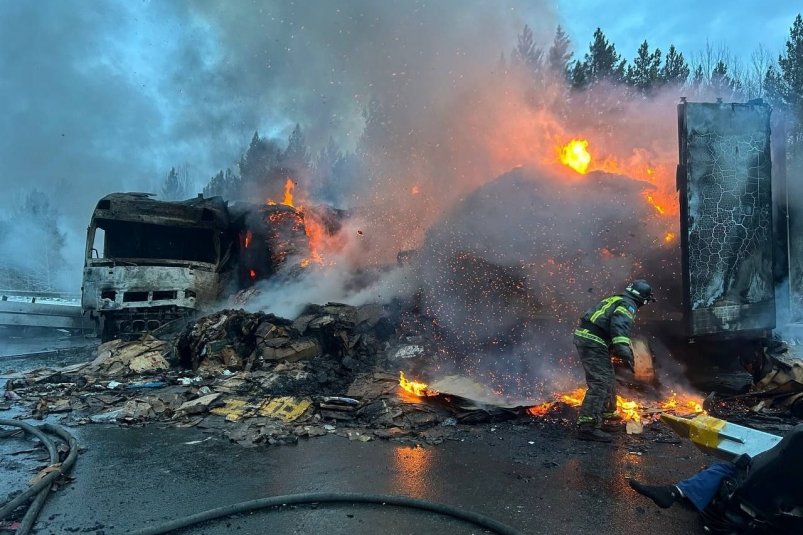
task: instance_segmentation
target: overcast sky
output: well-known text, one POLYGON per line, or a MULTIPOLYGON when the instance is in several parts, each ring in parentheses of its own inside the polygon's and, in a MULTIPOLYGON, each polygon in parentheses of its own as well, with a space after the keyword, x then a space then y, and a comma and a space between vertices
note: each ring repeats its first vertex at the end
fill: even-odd
POLYGON ((171 165, 189 164, 199 187, 221 167, 233 166, 255 129, 284 140, 296 122, 301 122, 310 141, 319 146, 333 134, 347 145, 360 135, 362 107, 372 92, 392 90, 394 84, 421 83, 451 54, 455 64, 491 65, 503 50, 508 54, 522 25, 529 24, 546 44, 558 23, 566 27, 580 58, 598 25, 629 61, 642 39, 664 50, 673 42, 690 60, 709 43, 724 46, 745 62, 760 43, 777 59, 800 5, 791 1, 722 1, 522 0, 499 2, 472 0, 406 1, 364 0, 307 2, 195 0, 190 1, 46 0, 23 2, 0 1, 0 106, 4 119, 0 124, 1 209, 32 187, 45 189, 60 199, 70 199, 63 212, 85 222, 96 199, 111 190, 156 189, 171 165))

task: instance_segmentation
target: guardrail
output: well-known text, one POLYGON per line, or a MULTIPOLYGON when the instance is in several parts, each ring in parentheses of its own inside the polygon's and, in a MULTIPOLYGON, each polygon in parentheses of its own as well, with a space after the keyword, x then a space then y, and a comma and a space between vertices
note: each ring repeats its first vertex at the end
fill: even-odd
POLYGON ((71 297, 76 294, 0 291, 0 326, 36 327, 83 330, 91 330, 95 328, 94 322, 84 316, 80 304, 80 296, 71 297), (37 299, 43 300, 54 299, 62 299, 66 302, 37 302, 37 299), (20 297, 29 299, 21 300, 20 297))

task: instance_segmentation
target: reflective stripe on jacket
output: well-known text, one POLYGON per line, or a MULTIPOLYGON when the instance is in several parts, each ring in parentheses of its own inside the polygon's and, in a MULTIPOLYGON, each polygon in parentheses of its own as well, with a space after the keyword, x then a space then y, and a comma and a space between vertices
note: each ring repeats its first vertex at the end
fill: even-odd
POLYGON ((607 347, 613 347, 616 354, 623 358, 633 359, 629 336, 637 309, 635 301, 627 295, 616 295, 604 299, 586 311, 580 321, 579 327, 574 333, 576 337, 603 345, 607 347))

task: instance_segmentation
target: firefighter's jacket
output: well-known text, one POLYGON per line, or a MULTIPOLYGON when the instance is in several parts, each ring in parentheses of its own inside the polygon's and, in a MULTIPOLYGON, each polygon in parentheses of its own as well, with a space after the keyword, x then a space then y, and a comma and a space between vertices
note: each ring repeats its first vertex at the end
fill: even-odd
POLYGON ((587 310, 580 320, 578 328, 574 333, 577 342, 603 345, 611 350, 618 356, 632 363, 634 359, 629 337, 635 316, 638 307, 632 297, 625 295, 616 295, 607 298, 587 310))

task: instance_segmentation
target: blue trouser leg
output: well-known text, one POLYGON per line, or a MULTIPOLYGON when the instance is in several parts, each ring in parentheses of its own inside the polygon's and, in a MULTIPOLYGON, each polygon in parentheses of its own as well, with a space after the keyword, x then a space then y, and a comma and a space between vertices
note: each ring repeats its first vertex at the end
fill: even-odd
POLYGON ((676 486, 680 489, 685 497, 690 500, 695 507, 701 511, 707 507, 718 491, 723 480, 736 474, 737 468, 731 463, 715 463, 687 479, 679 482, 676 486))

